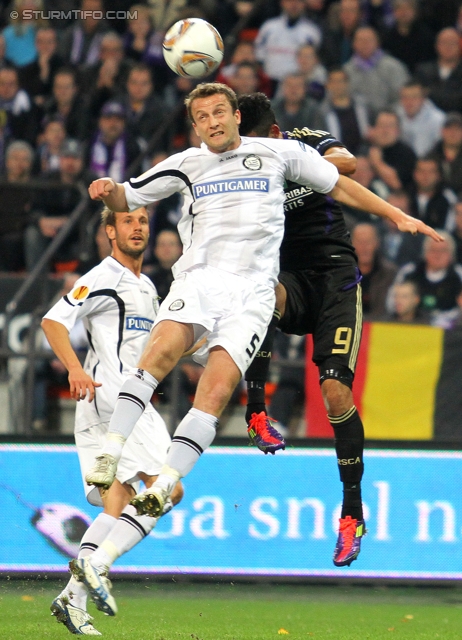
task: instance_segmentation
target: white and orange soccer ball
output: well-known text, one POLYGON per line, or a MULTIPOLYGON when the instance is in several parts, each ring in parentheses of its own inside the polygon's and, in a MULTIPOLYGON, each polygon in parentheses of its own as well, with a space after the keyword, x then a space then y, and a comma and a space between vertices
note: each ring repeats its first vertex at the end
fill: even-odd
POLYGON ((163 42, 163 55, 169 67, 177 74, 184 77, 201 78, 208 76, 217 68, 223 59, 224 47, 222 39, 217 29, 203 19, 195 18, 190 18, 183 20, 177 21, 167 32, 163 42))

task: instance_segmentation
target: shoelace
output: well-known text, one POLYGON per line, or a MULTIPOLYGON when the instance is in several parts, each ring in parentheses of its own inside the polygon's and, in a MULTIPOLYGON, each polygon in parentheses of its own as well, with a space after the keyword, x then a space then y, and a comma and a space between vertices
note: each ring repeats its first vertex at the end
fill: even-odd
POLYGON ((250 422, 249 427, 255 429, 258 435, 265 437, 265 438, 270 437, 280 440, 282 438, 278 431, 273 427, 270 421, 278 422, 268 416, 263 412, 258 413, 260 414, 252 414, 250 422))
POLYGON ((346 546, 351 547, 353 543, 355 537, 356 531, 357 520, 353 519, 348 519, 340 519, 339 533, 342 534, 344 542, 344 548, 346 546))
POLYGON ((105 457, 101 456, 97 458, 98 462, 98 466, 100 470, 102 470, 106 471, 110 465, 110 461, 105 457))

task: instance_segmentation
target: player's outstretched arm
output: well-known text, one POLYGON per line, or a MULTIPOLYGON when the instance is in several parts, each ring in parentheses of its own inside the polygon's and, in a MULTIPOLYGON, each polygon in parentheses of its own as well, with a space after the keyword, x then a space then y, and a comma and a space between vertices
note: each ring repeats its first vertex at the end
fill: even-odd
POLYGON ((78 401, 85 398, 88 392, 88 398, 90 402, 94 399, 95 391, 95 387, 100 387, 101 383, 95 382, 91 378, 84 370, 71 344, 67 328, 62 324, 56 321, 44 317, 41 324, 42 328, 53 351, 68 371, 68 378, 70 386, 70 393, 71 397, 78 401))
POLYGON ((391 205, 369 190, 353 180, 345 176, 340 175, 336 185, 330 194, 334 199, 348 206, 371 213, 378 216, 388 218, 394 222, 400 231, 409 232, 413 234, 420 233, 427 235, 438 241, 444 240, 435 230, 419 220, 408 215, 399 209, 391 205))
POLYGON ((95 200, 103 201, 106 206, 113 211, 124 212, 128 210, 128 206, 125 195, 125 189, 123 184, 115 182, 112 178, 100 178, 91 183, 88 190, 91 198, 95 200))
POLYGON ((349 175, 355 172, 357 163, 356 157, 343 147, 331 147, 324 153, 323 158, 335 165, 341 175, 349 175))

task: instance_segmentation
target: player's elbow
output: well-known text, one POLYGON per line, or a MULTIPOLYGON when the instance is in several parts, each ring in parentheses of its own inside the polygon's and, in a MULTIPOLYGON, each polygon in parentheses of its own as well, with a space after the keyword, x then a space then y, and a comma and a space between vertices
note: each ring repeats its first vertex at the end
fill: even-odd
POLYGON ((348 156, 350 157, 345 157, 345 159, 342 166, 342 170, 339 172, 345 175, 350 175, 354 173, 356 171, 357 163, 356 157, 352 155, 348 156))

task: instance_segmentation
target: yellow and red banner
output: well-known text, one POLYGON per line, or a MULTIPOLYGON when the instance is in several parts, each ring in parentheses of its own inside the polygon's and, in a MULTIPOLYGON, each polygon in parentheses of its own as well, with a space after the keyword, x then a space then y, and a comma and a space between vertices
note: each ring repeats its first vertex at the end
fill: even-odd
MULTIPOLYGON (((366 437, 370 439, 417 440, 430 440, 435 438, 440 440, 455 441, 462 439, 462 330, 445 331, 436 327, 387 323, 365 323, 358 359, 353 392, 356 405, 363 419, 366 437)), ((319 387, 318 371, 311 361, 311 338, 307 350, 306 405, 307 437, 333 437, 332 429, 327 419, 319 387)))

